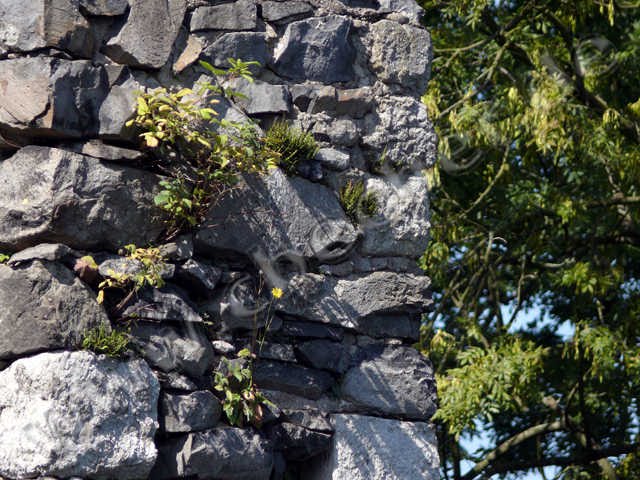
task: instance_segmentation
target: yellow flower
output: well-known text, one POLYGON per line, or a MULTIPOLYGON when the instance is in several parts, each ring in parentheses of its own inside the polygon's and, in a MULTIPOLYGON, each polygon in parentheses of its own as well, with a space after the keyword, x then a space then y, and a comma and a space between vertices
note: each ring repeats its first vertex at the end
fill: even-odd
POLYGON ((273 287, 275 288, 272 288, 271 293, 273 297, 273 298, 278 299, 282 297, 283 295, 283 290, 277 287, 273 287))

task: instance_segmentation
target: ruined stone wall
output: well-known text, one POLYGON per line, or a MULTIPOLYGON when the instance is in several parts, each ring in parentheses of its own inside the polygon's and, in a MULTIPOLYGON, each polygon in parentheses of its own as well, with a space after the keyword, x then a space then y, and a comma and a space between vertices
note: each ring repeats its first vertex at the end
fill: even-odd
POLYGON ((420 317, 430 306, 429 281, 415 265, 429 238, 428 190, 422 171, 434 163, 436 137, 419 98, 428 80, 431 56, 429 35, 419 24, 421 9, 411 0, 0 0, 0 252, 12 256, 0 269, 0 477, 11 479, 43 477, 117 479, 210 478, 214 479, 409 480, 438 478, 437 449, 429 419, 436 409, 432 366, 411 346, 418 338, 420 317), (254 82, 234 81, 246 98, 216 105, 222 118, 257 121, 263 129, 280 117, 313 134, 321 148, 290 177, 278 169, 262 176, 247 176, 212 208, 203 227, 163 244, 165 287, 141 289, 117 314, 96 302, 96 284, 111 271, 137 267, 117 253, 126 243, 146 246, 162 244, 163 218, 153 201, 163 177, 125 123, 133 114, 137 92, 159 87, 191 86, 207 72, 196 63, 199 59, 224 68, 228 58, 259 61, 254 82), (223 356, 230 358, 251 344, 255 330, 263 341, 255 364, 254 381, 274 405, 265 409, 260 427, 229 427, 221 413, 221 401, 212 387, 212 374, 223 356), (112 359, 81 350, 82 337, 101 324, 107 329, 130 328, 133 344, 126 359, 112 359), (348 218, 339 200, 339 190, 350 181, 361 180, 379 201, 375 215, 348 218), (256 289, 267 295, 273 285, 284 289, 282 299, 256 298, 256 289), (100 267, 97 273, 80 258, 89 254, 100 267))

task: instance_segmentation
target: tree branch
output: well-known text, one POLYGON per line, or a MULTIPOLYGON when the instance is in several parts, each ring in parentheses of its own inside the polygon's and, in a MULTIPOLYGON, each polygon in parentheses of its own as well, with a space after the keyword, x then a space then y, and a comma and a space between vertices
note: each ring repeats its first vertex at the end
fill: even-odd
POLYGON ((565 428, 565 424, 563 420, 558 420, 553 422, 536 425, 525 430, 513 436, 501 444, 487 455, 462 477, 462 480, 470 480, 474 478, 479 474, 492 462, 515 446, 531 438, 551 432, 561 430, 565 428))

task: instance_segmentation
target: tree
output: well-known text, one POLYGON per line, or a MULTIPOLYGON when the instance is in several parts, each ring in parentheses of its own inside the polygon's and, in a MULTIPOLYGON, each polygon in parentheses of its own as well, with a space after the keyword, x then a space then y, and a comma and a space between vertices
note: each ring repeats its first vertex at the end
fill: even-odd
POLYGON ((427 174, 433 187, 432 242, 422 258, 423 268, 432 276, 436 308, 426 320, 422 344, 436 367, 440 401, 437 419, 444 479, 515 478, 525 472, 551 465, 559 467, 561 479, 640 479, 639 425, 640 409, 640 2, 610 0, 422 0, 434 47, 433 75, 424 99, 440 137, 438 166, 427 174), (482 429, 496 446, 475 456, 461 448, 459 438, 482 429), (462 460, 472 461, 475 466, 463 472, 462 460), (521 314, 528 311, 534 320, 522 323, 521 314))

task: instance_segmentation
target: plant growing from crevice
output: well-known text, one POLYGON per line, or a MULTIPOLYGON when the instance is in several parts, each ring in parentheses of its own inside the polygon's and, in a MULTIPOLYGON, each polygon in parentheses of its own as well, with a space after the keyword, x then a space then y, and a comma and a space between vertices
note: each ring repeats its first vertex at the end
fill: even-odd
POLYGON ((276 120, 266 132, 264 141, 267 148, 271 151, 276 152, 279 156, 277 163, 284 170, 287 175, 291 175, 295 174, 299 163, 306 160, 312 160, 315 156, 318 150, 318 146, 312 134, 293 127, 283 120, 276 120))
POLYGON ((340 189, 339 196, 341 204, 347 216, 352 222, 357 223, 360 215, 370 217, 376 214, 378 210, 378 201, 375 192, 365 192, 365 186, 362 180, 356 181, 350 180, 340 189))
MULTIPOLYGON (((140 135, 146 147, 156 153, 157 167, 171 178, 160 183, 161 190, 153 201, 167 214, 166 239, 170 238, 201 223, 210 207, 223 192, 235 183, 241 173, 259 173, 276 164, 277 155, 265 146, 258 129, 253 123, 241 123, 219 118, 214 106, 224 100, 241 94, 212 82, 200 82, 195 90, 187 88, 176 91, 159 88, 140 95, 137 100, 137 114, 126 125, 143 131, 140 135)), ((212 74, 216 79, 241 77, 253 81, 249 67, 256 63, 230 59, 231 68, 227 70, 218 69, 201 60, 200 65, 212 74)))
POLYGON ((243 349, 238 354, 237 358, 233 360, 222 357, 222 367, 214 373, 214 389, 222 393, 222 409, 230 425, 241 427, 245 425, 252 425, 259 428, 264 416, 263 405, 273 405, 257 388, 253 381, 253 370, 252 366, 254 355, 247 349, 243 349))
POLYGON ((123 357, 129 347, 130 341, 130 337, 129 333, 115 330, 107 330, 104 324, 97 327, 86 332, 82 341, 82 348, 98 354, 104 354, 110 357, 117 358, 123 357))
POLYGON ((1 253, 0 254, 0 265, 1 263, 5 263, 10 259, 10 255, 5 254, 1 253))
POLYGON ((121 310, 123 307, 132 297, 136 293, 145 286, 160 288, 165 285, 162 276, 165 265, 165 260, 159 248, 154 247, 146 248, 139 248, 132 244, 124 246, 123 252, 129 260, 137 267, 133 273, 121 272, 116 272, 112 269, 107 270, 107 276, 98 286, 98 293, 97 300, 101 305, 105 299, 105 292, 109 289, 118 289, 126 292, 124 298, 119 302, 115 308, 116 311, 121 310))

